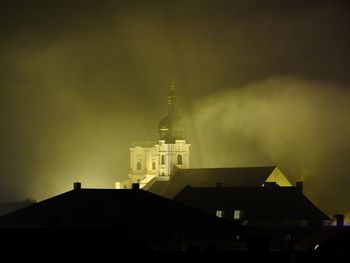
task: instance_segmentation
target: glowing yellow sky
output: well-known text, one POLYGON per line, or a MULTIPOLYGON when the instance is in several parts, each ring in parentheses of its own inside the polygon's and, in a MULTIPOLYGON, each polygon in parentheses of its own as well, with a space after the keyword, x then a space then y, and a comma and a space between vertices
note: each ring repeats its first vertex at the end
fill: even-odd
POLYGON ((82 181, 83 187, 113 187, 116 180, 124 180, 127 175, 130 142, 136 140, 157 140, 157 123, 166 113, 166 98, 171 80, 175 79, 180 101, 179 109, 188 122, 193 166, 269 165, 277 163, 290 179, 305 179, 305 189, 315 201, 331 212, 345 212, 350 210, 345 201, 349 197, 344 185, 350 185, 347 170, 349 159, 349 63, 349 4, 335 1, 320 1, 316 3, 297 3, 293 1, 270 1, 268 6, 261 1, 198 0, 186 1, 122 1, 73 1, 63 0, 44 3, 24 0, 20 8, 9 0, 0 9, 0 110, 1 118, 0 199, 23 199, 29 197, 40 199, 71 189, 72 181, 82 181))

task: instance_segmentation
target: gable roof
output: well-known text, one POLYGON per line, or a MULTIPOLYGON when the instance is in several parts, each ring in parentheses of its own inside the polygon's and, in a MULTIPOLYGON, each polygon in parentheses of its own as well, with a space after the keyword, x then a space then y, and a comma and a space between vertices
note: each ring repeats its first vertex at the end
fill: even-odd
POLYGON ((45 200, 9 214, 0 217, 0 226, 33 227, 48 227, 49 222, 54 222, 63 227, 79 227, 112 228, 132 227, 148 226, 144 229, 152 229, 159 228, 174 229, 181 228, 181 229, 203 228, 203 224, 207 227, 228 226, 228 222, 219 221, 216 217, 167 199, 142 190, 92 189, 81 189, 70 191, 45 200))
POLYGON ((151 192, 168 198, 172 198, 187 185, 195 187, 214 187, 217 183, 221 183, 224 186, 251 186, 255 187, 262 186, 267 179, 276 168, 276 166, 268 166, 266 167, 247 167, 225 168, 207 168, 185 169, 179 169, 173 177, 168 181, 158 181, 155 179, 143 188, 144 189, 151 192))
POLYGON ((217 209, 237 210, 242 210, 245 217, 252 220, 301 220, 316 221, 329 220, 330 218, 319 209, 295 187, 219 187, 199 188, 187 186, 179 193, 173 199, 180 202, 209 213, 214 213, 217 209))

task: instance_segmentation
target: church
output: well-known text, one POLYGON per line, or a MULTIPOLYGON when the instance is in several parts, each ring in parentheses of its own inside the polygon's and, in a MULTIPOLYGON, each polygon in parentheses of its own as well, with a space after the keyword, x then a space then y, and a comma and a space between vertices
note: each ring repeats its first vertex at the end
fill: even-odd
POLYGON ((142 189, 158 196, 173 200, 207 213, 239 223, 252 226, 307 226, 324 224, 329 218, 303 195, 303 182, 296 182, 295 187, 277 166, 244 167, 194 168, 190 166, 190 146, 186 137, 186 122, 178 113, 178 98, 172 85, 167 98, 168 114, 160 121, 158 126, 159 138, 157 143, 145 142, 134 142, 130 148, 130 168, 127 180, 115 183, 117 189, 142 189))
POLYGON ((178 106, 178 97, 175 92, 173 83, 167 98, 168 110, 168 114, 160 121, 158 126, 159 138, 158 142, 133 142, 130 149, 130 168, 128 176, 128 179, 122 182, 116 182, 116 189, 130 189, 134 183, 138 183, 141 189, 153 180, 162 181, 167 181, 175 174, 178 169, 190 168, 190 145, 186 140, 186 124, 184 119, 179 115, 177 110, 178 106))
POLYGON ((228 168, 191 168, 190 163, 190 145, 187 140, 186 122, 178 113, 178 98, 172 83, 167 99, 168 112, 166 116, 160 120, 158 127, 159 138, 157 142, 133 142, 130 148, 130 167, 127 181, 115 182, 116 189, 131 189, 133 184, 137 184, 140 188, 168 198, 174 197, 181 189, 187 185, 192 185, 196 181, 201 182, 195 186, 206 187, 214 186, 218 183, 227 186, 264 186, 265 183, 275 183, 280 186, 293 186, 278 167, 250 167, 228 168))

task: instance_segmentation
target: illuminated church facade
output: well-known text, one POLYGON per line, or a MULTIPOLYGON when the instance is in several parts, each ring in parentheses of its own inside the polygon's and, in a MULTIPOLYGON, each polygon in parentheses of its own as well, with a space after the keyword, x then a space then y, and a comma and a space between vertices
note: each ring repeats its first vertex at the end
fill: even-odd
POLYGON ((133 142, 130 148, 130 166, 127 180, 115 183, 116 189, 129 189, 133 187, 133 184, 138 187, 165 197, 171 198, 174 196, 166 195, 165 187, 174 195, 177 191, 171 190, 174 185, 182 185, 174 182, 180 181, 190 185, 198 179, 201 183, 195 186, 208 187, 220 183, 229 186, 263 186, 267 183, 275 183, 279 186, 292 186, 286 176, 280 171, 278 167, 248 167, 226 168, 196 168, 194 169, 190 167, 190 149, 191 145, 187 142, 187 132, 185 120, 178 113, 178 97, 174 90, 174 86, 172 85, 167 98, 168 112, 166 116, 160 121, 158 126, 159 138, 157 142, 133 142), (252 179, 255 183, 249 183, 252 179), (192 175, 197 175, 193 178, 192 179, 192 175))
POLYGON ((178 169, 190 168, 190 145, 186 140, 186 124, 183 118, 178 113, 178 97, 174 90, 173 84, 167 98, 168 110, 168 114, 160 121, 158 126, 159 138, 158 142, 133 142, 130 148, 130 168, 128 176, 128 179, 122 182, 116 182, 116 188, 126 189, 131 188, 133 183, 138 183, 140 188, 142 188, 153 179, 160 181, 167 181, 175 174, 178 169))

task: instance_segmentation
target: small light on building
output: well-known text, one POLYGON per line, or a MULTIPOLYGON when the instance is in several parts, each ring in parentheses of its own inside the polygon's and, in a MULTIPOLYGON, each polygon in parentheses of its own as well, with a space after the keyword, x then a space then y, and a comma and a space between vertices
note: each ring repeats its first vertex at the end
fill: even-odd
POLYGON ((239 241, 240 239, 240 232, 234 232, 234 237, 236 241, 239 241))
POLYGON ((222 218, 223 218, 224 214, 224 211, 222 210, 216 210, 216 216, 222 218))
POLYGON ((289 234, 287 234, 286 237, 285 237, 288 242, 290 242, 292 240, 292 236, 289 234))
POLYGON ((241 219, 242 215, 241 210, 234 210, 234 220, 238 220, 241 219))
POLYGON ((314 248, 314 250, 317 250, 319 248, 319 244, 316 244, 314 248))

